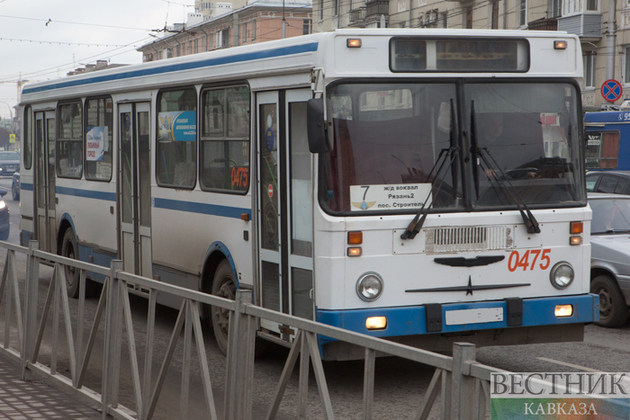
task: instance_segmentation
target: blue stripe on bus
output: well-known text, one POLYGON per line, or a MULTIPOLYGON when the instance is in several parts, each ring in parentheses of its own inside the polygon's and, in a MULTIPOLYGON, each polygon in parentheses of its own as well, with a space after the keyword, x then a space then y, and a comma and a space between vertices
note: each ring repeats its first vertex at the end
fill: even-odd
MULTIPOLYGON (((154 198, 154 207, 164 209, 211 215, 240 219, 243 213, 247 214, 250 220, 252 212, 250 208, 242 208, 218 205, 203 203, 183 201, 159 198, 154 198)), ((116 201, 116 194, 109 192, 103 192, 56 186, 56 193, 58 194, 109 201, 116 201)), ((21 184, 22 190, 33 191, 33 184, 21 184)))
POLYGON ((90 190, 79 189, 75 188, 63 187, 56 186, 55 190, 57 194, 74 196, 78 197, 89 198, 108 201, 116 201, 116 193, 110 192, 106 192, 90 190))
POLYGON ((194 202, 189 202, 160 198, 154 198, 154 207, 164 209, 211 215, 241 219, 241 214, 246 213, 251 220, 251 209, 247 208, 241 208, 194 202))
POLYGON ((223 57, 206 59, 192 62, 167 65, 156 68, 146 68, 113 74, 99 75, 90 78, 78 80, 66 80, 44 86, 34 87, 27 87, 21 92, 25 95, 57 89, 80 86, 103 82, 128 79, 138 77, 163 74, 172 72, 196 69, 256 60, 268 58, 275 58, 309 52, 317 51, 318 45, 317 41, 305 44, 285 47, 257 52, 252 52, 223 57))

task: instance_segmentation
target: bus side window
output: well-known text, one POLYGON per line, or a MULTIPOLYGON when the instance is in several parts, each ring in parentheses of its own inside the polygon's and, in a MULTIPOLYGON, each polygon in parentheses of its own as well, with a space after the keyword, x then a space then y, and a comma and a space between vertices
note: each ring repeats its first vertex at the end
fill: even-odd
POLYGON ((82 109, 80 100, 71 103, 67 103, 59 105, 57 113, 59 122, 58 126, 57 145, 57 175, 60 177, 77 178, 81 178, 83 170, 83 146, 82 109))
POLYGON ((195 184, 197 135, 196 130, 196 89, 191 87, 179 90, 161 91, 158 96, 158 140, 156 150, 156 171, 158 185, 165 187, 180 188, 193 188, 195 184))
POLYGON ((202 91, 201 128, 200 184, 203 190, 216 190, 242 193, 248 191, 249 179, 249 145, 250 115, 249 88, 245 86, 234 86, 226 88, 215 88, 202 91))

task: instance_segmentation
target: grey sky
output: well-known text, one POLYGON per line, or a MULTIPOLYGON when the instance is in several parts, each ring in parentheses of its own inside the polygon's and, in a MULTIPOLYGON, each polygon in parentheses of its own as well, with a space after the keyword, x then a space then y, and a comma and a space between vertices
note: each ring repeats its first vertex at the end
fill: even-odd
POLYGON ((150 33, 161 36, 160 32, 151 32, 177 22, 185 22, 187 14, 194 12, 194 0, 99 0, 0 0, 0 49, 2 58, 0 62, 0 117, 9 119, 9 106, 13 107, 17 102, 17 80, 41 81, 63 77, 71 70, 101 60, 108 60, 112 63, 131 64, 142 62, 141 54, 135 49, 151 40, 150 33))

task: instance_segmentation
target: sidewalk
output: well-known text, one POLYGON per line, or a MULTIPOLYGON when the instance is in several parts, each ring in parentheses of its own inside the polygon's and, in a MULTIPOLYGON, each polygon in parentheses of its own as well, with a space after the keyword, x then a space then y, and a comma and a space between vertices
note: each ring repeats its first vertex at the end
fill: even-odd
POLYGON ((52 419, 102 419, 101 413, 77 401, 62 391, 52 387, 41 381, 32 381, 26 382, 21 380, 21 369, 10 361, 6 356, 0 355, 0 419, 20 420, 29 419, 41 419, 45 420, 52 419))

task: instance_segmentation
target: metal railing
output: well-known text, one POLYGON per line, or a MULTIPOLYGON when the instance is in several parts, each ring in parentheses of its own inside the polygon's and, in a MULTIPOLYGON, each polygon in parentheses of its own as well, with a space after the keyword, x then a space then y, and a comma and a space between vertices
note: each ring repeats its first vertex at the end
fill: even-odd
MULTIPOLYGON (((375 338, 276 312, 253 305, 251 291, 237 291, 236 300, 232 301, 122 272, 122 261, 113 261, 110 269, 39 251, 36 242, 30 242, 29 249, 0 241, 7 253, 0 285, 0 305, 4 307, 4 314, 0 313, 4 328, 0 352, 23 365, 23 379, 32 376, 42 377, 51 384, 64 388, 103 413, 103 418, 134 419, 144 420, 153 418, 168 372, 175 362, 175 348, 181 340, 181 369, 180 418, 188 418, 192 351, 205 356, 204 335, 200 320, 199 305, 215 305, 230 311, 228 354, 225 369, 223 420, 247 420, 252 419, 256 331, 261 318, 289 326, 297 331, 269 408, 256 406, 256 411, 267 410, 266 419, 275 419, 299 355, 298 418, 306 418, 309 374, 312 367, 326 419, 334 419, 334 414, 317 342, 317 334, 364 347, 363 419, 372 419, 376 355, 390 355, 434 367, 435 372, 414 418, 427 419, 439 396, 440 419, 485 419, 489 409, 489 383, 491 373, 501 371, 475 361, 475 346, 467 343, 455 343, 451 357, 375 338), (156 298, 158 293, 172 295, 181 299, 181 305, 164 357, 156 361, 154 342, 156 322, 156 298), (130 297, 133 285, 149 292, 145 333, 144 366, 141 372, 130 297), (86 275, 89 271, 106 277, 90 329, 86 325, 85 306, 86 275), (101 392, 85 387, 88 364, 94 356, 97 332, 104 328, 101 392), (130 360, 129 368, 134 398, 132 407, 125 407, 118 401, 123 341, 130 360), (66 266, 80 271, 80 293, 76 319, 72 315, 66 291, 66 266), (26 255, 26 272, 21 282, 16 263, 16 254, 26 255), (58 367, 60 357, 69 365, 70 375, 63 375, 58 367), (49 281, 45 302, 40 301, 37 290, 49 281), (40 276, 40 265, 52 266, 52 276, 40 276), (158 362, 160 371, 155 376, 151 365, 158 362), (64 336, 67 342, 64 347, 60 341, 64 336), (45 356, 49 363, 40 362, 45 356)), ((219 418, 207 357, 198 357, 205 402, 210 420, 219 418)))

